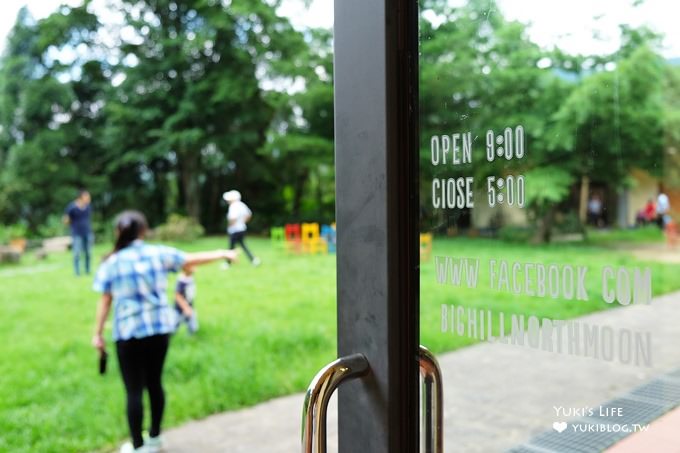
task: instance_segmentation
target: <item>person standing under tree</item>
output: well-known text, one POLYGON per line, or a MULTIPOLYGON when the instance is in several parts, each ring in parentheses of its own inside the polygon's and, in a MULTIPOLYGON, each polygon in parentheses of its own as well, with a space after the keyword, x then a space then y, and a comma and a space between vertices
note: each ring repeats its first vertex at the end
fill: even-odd
POLYGON ((665 191, 660 190, 657 198, 656 209, 657 219, 657 223, 660 229, 664 230, 666 223, 667 217, 670 213, 670 201, 668 195, 663 192, 665 191))
POLYGON ((601 199, 598 194, 594 194, 588 202, 587 206, 588 222, 596 227, 601 227, 603 223, 603 204, 601 199))
MULTIPOLYGON (((223 194, 223 198, 229 205, 227 216, 227 221, 228 225, 227 229, 230 239, 230 249, 233 250, 237 244, 241 246, 248 258, 254 266, 259 266, 261 263, 260 259, 252 254, 244 242, 247 228, 246 224, 252 218, 252 212, 245 203, 241 201, 241 194, 235 190, 231 190, 223 194)), ((225 263, 225 267, 228 267, 228 263, 225 263)))
POLYGON ((78 194, 78 197, 68 205, 65 211, 63 219, 65 224, 70 225, 72 240, 72 248, 74 268, 76 276, 80 275, 80 258, 83 253, 85 260, 85 273, 89 275, 90 271, 91 248, 94 239, 91 226, 91 196, 87 190, 81 189, 78 194))

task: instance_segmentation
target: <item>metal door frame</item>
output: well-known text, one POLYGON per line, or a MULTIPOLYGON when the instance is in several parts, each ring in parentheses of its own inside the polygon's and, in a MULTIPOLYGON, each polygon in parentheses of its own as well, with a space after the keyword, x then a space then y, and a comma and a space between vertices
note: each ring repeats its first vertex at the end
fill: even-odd
POLYGON ((334 51, 338 320, 338 357, 361 353, 369 360, 370 372, 366 377, 343 385, 339 390, 339 453, 369 452, 374 453, 417 452, 419 445, 419 346, 418 145, 418 0, 335 0, 334 51))

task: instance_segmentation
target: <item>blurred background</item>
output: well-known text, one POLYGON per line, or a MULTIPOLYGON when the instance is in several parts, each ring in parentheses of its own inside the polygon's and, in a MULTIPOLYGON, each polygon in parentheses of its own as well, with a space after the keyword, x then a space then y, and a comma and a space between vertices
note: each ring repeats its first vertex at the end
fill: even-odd
MULTIPOLYGON (((0 29, 0 302, 0 451, 86 451, 110 449, 126 436, 122 389, 114 368, 103 380, 96 375, 94 352, 89 345, 96 301, 89 278, 73 278, 62 214, 83 187, 91 193, 96 263, 111 247, 113 217, 123 209, 136 208, 145 212, 158 240, 189 250, 226 247, 224 190, 238 189, 253 212, 250 242, 263 267, 235 266, 226 272, 210 266, 197 273, 202 331, 194 338, 176 335, 167 366, 168 426, 303 390, 316 371, 335 357, 335 259, 329 235, 325 247, 303 246, 301 236, 282 232, 285 225, 333 225, 335 211, 332 0, 164 0, 4 1, 0 29)), ((440 332, 442 303, 563 320, 613 307, 596 296, 586 303, 515 296, 489 290, 485 274, 476 290, 437 285, 434 255, 514 260, 591 266, 587 287, 592 295, 600 290, 599 270, 611 264, 651 269, 654 296, 680 291, 676 220, 680 209, 680 35, 678 7, 663 0, 540 2, 528 0, 422 0, 420 30, 421 339, 435 352, 453 351, 477 341, 440 332), (474 164, 459 167, 431 165, 431 137, 472 131, 474 164), (433 209, 432 179, 475 176, 475 208, 433 209), (487 132, 522 126, 527 152, 522 159, 486 161, 487 132), (522 174, 526 180, 522 206, 489 205, 486 178, 522 174), (657 208, 659 193, 667 195, 670 207, 659 224, 657 208)), ((641 380, 679 364, 680 358, 662 355, 662 368, 639 374, 641 380)), ((470 381, 480 382, 485 368, 474 368, 470 381)), ((594 403, 607 395, 594 393, 594 403)))

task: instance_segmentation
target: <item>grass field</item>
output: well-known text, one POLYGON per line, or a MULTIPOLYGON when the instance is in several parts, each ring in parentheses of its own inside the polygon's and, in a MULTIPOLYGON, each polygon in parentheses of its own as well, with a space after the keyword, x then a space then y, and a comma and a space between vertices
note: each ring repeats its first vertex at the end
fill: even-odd
MULTIPOLYGON (((474 340, 441 332, 441 304, 461 305, 511 314, 532 315, 554 319, 568 319, 599 310, 621 308, 618 303, 607 304, 602 297, 602 267, 609 266, 616 269, 620 266, 630 269, 637 267, 651 269, 653 294, 658 295, 680 289, 680 266, 650 262, 643 262, 623 250, 610 246, 619 241, 602 240, 601 244, 554 244, 539 246, 503 243, 484 239, 468 240, 435 240, 432 255, 449 256, 480 259, 480 279, 476 289, 438 284, 435 273, 434 258, 421 266, 421 343, 436 351, 450 350, 473 343, 474 340), (535 263, 581 266, 588 266, 586 285, 589 300, 584 301, 525 296, 501 292, 490 288, 488 267, 490 259, 501 260, 535 263)), ((646 242, 638 237, 623 235, 639 245, 646 242)), ((640 232, 641 236, 653 238, 652 233, 640 232)), ((509 316, 506 321, 509 328, 509 316)))
MULTIPOLYGON (((193 338, 183 329, 173 338, 165 373, 168 402, 164 426, 168 427, 213 413, 245 406, 277 396, 303 390, 317 370, 335 357, 335 256, 289 256, 270 247, 269 241, 253 239, 249 242, 265 263, 257 269, 244 262, 224 272, 216 263, 197 270, 198 294, 196 304, 202 330, 193 338)), ((92 278, 74 278, 71 271, 70 256, 62 253, 38 264, 28 259, 20 266, 0 267, 0 305, 3 309, 0 339, 0 451, 54 452, 87 451, 111 447, 128 435, 124 415, 124 394, 115 359, 111 360, 108 374, 101 378, 97 373, 97 355, 90 345, 97 295, 90 290, 92 278)), ((521 297, 490 291, 484 275, 476 291, 436 285, 433 261, 421 265, 421 342, 436 351, 451 350, 468 344, 470 340, 439 332, 440 303, 448 303, 482 307, 512 313, 536 314, 562 319, 609 307, 599 297, 583 302, 521 297)), ((622 252, 591 245, 530 246, 479 239, 435 240, 433 255, 476 257, 487 263, 489 258, 551 263, 588 264, 593 270, 608 264, 634 266, 642 264, 622 252)), ((679 267, 651 263, 655 294, 680 289, 679 267)), ((223 247, 224 239, 207 238, 191 245, 178 245, 187 251, 223 247)), ((597 295, 598 273, 589 273, 588 286, 597 295)), ((96 256, 101 256, 105 249, 98 246, 96 256)))

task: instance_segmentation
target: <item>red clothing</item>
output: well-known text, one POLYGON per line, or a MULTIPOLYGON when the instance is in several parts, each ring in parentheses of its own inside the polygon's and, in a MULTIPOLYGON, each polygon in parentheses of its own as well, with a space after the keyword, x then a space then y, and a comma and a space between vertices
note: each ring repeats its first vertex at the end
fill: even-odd
POLYGON ((650 202, 646 204, 646 205, 643 212, 644 217, 649 221, 653 220, 656 216, 656 208, 654 202, 650 202))

